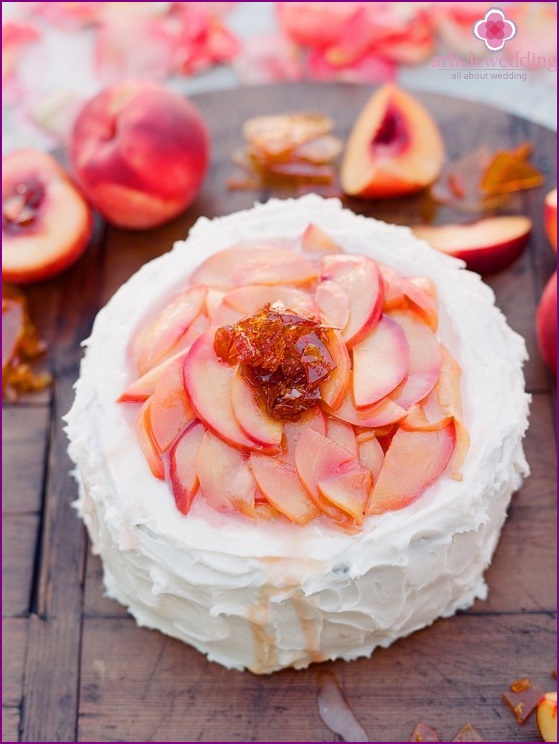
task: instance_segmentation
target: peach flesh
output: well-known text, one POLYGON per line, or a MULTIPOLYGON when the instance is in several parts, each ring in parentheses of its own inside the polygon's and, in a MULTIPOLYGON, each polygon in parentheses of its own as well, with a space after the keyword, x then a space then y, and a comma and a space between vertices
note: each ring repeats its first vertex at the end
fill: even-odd
POLYGON ((389 104, 381 122, 370 144, 370 148, 374 157, 380 157, 393 156, 402 154, 408 145, 410 140, 409 130, 406 122, 393 104, 389 104))

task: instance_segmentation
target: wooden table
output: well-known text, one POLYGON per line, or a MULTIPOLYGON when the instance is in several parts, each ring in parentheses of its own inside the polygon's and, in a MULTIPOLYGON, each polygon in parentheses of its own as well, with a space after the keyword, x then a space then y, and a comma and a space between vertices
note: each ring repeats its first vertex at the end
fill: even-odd
MULTIPOLYGON (((531 424, 525 447, 533 474, 514 498, 493 564, 488 572, 489 599, 449 620, 442 620, 364 661, 328 663, 299 672, 290 670, 264 677, 230 671, 209 662, 193 649, 156 632, 140 629, 119 605, 103 597, 100 560, 90 554, 86 534, 70 505, 76 497, 61 416, 70 408, 82 353, 79 343, 88 336, 95 313, 140 265, 169 249, 174 239, 183 237, 199 215, 215 216, 245 208, 270 194, 226 191, 225 183, 234 170, 228 157, 240 140, 240 126, 247 115, 310 108, 331 114, 344 137, 371 90, 358 87, 302 84, 234 90, 197 96, 196 101, 210 127, 213 145, 212 169, 198 200, 185 214, 160 229, 136 233, 98 224, 91 247, 76 265, 58 278, 26 289, 32 314, 50 347, 47 362, 56 380, 52 391, 4 407, 3 592, 3 741, 336 741, 318 716, 316 694, 317 669, 331 668, 356 714, 373 741, 407 741, 417 721, 428 721, 449 742, 463 723, 471 721, 487 741, 539 741, 534 716, 521 728, 500 698, 510 681, 528 675, 547 690, 554 689, 556 584, 554 383, 537 354, 534 331, 535 304, 554 265, 554 256, 544 237, 541 219, 544 193, 556 183, 554 132, 487 107, 431 95, 420 95, 442 127, 449 158, 453 159, 483 143, 496 150, 530 139, 535 145, 534 163, 546 173, 546 186, 516 196, 511 210, 532 215, 535 230, 526 252, 511 268, 488 278, 511 325, 526 338, 531 358, 526 367, 527 385, 533 396, 531 424)), ((374 203, 345 200, 353 210, 403 224, 419 221, 420 196, 374 203)), ((445 221, 458 218, 443 208, 436 219, 445 221)))

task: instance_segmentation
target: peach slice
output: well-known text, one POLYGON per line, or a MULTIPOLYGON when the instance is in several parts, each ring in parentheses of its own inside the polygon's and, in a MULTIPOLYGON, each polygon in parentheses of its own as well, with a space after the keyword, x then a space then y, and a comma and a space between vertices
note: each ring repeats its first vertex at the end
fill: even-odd
POLYGON ((200 337, 193 345, 185 359, 184 366, 184 377, 185 387, 196 415, 203 423, 219 437, 232 446, 245 450, 258 449, 257 445, 242 432, 234 417, 231 396, 233 381, 237 369, 219 360, 213 348, 214 334, 215 330, 212 328, 200 337))
POLYGON ((357 436, 358 448, 358 456, 362 466, 370 471, 374 484, 377 481, 384 461, 384 452, 378 440, 371 432, 368 432, 357 436))
POLYGON ((544 203, 544 214, 543 218, 544 230, 551 245, 556 252, 557 250, 557 188, 555 188, 546 195, 544 203))
POLYGON ((257 284, 267 285, 286 284, 302 285, 307 284, 318 277, 318 269, 316 263, 295 254, 290 250, 255 244, 238 246, 217 252, 204 261, 192 276, 192 283, 205 285, 220 289, 229 289, 239 286, 257 284))
POLYGON ((353 347, 353 397, 355 405, 358 409, 369 408, 393 391, 408 373, 409 347, 406 336, 400 324, 386 315, 382 315, 379 321, 365 339, 353 347))
POLYGON ((198 489, 199 483, 197 468, 197 461, 199 449, 206 430, 199 421, 194 421, 186 429, 170 451, 169 458, 171 485, 177 507, 181 513, 187 514, 198 489))
POLYGON ((341 406, 350 383, 351 375, 351 362, 347 348, 339 331, 333 329, 328 331, 328 348, 336 366, 327 379, 320 383, 319 389, 322 400, 329 410, 335 410, 341 406))
POLYGON ((514 261, 522 252, 529 238, 532 228, 532 221, 526 216, 500 216, 485 218, 473 223, 435 226, 429 225, 412 227, 412 232, 419 238, 425 240, 436 250, 464 260, 470 270, 485 274, 502 270, 514 261))
POLYGON ((31 148, 14 152, 4 157, 2 161, 2 277, 4 281, 23 284, 52 277, 68 267, 78 259, 86 249, 92 230, 92 215, 86 201, 51 155, 31 148))
POLYGON ((229 446, 210 432, 206 431, 199 446, 197 460, 197 470, 200 486, 200 490, 205 500, 209 505, 218 510, 237 511, 245 516, 255 518, 255 499, 256 487, 248 463, 248 458, 239 451, 229 446))
POLYGON ((153 394, 159 381, 167 368, 180 358, 184 361, 187 351, 183 350, 167 358, 155 367, 154 367, 132 383, 118 398, 116 402, 143 402, 153 394))
POLYGON ((181 433, 192 421, 194 417, 194 412, 185 390, 183 376, 184 358, 180 355, 163 372, 151 399, 150 414, 151 431, 155 444, 160 452, 166 452, 173 444, 181 433))
POLYGON ((436 384, 440 373, 441 365, 441 354, 439 345, 431 329, 418 314, 409 310, 393 310, 388 315, 400 325, 406 337, 409 349, 408 366, 408 375, 400 385, 390 393, 390 397, 400 406, 407 409, 427 396, 436 384))
MULTIPOLYGON (((335 481, 337 476, 364 470, 356 457, 343 447, 312 429, 306 429, 300 436, 297 443, 295 454, 295 464, 301 483, 310 497, 322 512, 335 522, 342 524, 348 521, 348 517, 355 518, 355 504, 351 494, 343 495, 339 492, 347 490, 343 481, 335 481), (320 484, 326 484, 325 493, 321 493, 320 484), (335 504, 330 500, 330 496, 340 502, 335 504)), ((354 494, 356 498, 362 497, 363 487, 354 494)))
POLYGON ((326 417, 320 408, 317 406, 302 415, 298 421, 288 421, 284 423, 282 446, 282 450, 279 459, 284 462, 295 465, 295 453, 298 440, 301 435, 307 428, 312 429, 324 436, 326 435, 326 417))
POLYGON ((322 513, 310 498, 301 485, 296 469, 293 465, 276 460, 265 455, 251 453, 249 460, 249 465, 257 485, 268 501, 281 513, 297 524, 304 525, 322 513))
POLYGON ((452 454, 456 439, 454 422, 444 428, 432 431, 407 431, 401 428, 396 432, 385 455, 382 469, 371 493, 366 512, 368 514, 382 514, 387 511, 401 509, 414 501, 433 483, 440 477, 447 467, 452 454))
POLYGON ((323 403, 323 406, 326 412, 339 419, 355 426, 373 428, 382 427, 396 422, 402 419, 406 414, 406 409, 388 397, 386 397, 371 407, 366 409, 356 409, 350 390, 348 388, 341 404, 337 409, 333 409, 323 403))
POLYGON ((358 455, 358 449, 356 435, 353 427, 349 424, 333 417, 328 417, 326 427, 326 436, 330 439, 346 449, 353 455, 357 457, 358 455))
POLYGON ((238 366, 233 377, 231 388, 231 402, 233 415, 237 424, 244 435, 254 442, 257 447, 271 453, 279 452, 283 434, 283 422, 273 419, 261 408, 256 399, 255 390, 243 375, 238 366))
POLYGON ((343 252, 339 245, 320 227, 313 223, 309 223, 302 236, 301 240, 301 244, 304 251, 315 253, 339 253, 343 252))
POLYGON ((349 320, 342 333, 343 338, 348 347, 353 346, 364 338, 380 317, 384 298, 384 288, 382 276, 373 260, 364 256, 334 255, 322 258, 322 278, 333 281, 341 287, 349 298, 350 306, 350 315, 349 320))
POLYGON ((402 277, 401 284, 403 293, 406 298, 411 304, 413 310, 417 312, 435 332, 438 326, 438 312, 436 288, 433 280, 428 277, 402 277))
POLYGON ((328 280, 324 280, 316 287, 314 298, 320 312, 322 322, 335 328, 343 332, 349 320, 350 310, 350 301, 346 292, 335 282, 328 280))
POLYGON ((222 303, 225 293, 220 290, 215 289, 208 286, 204 304, 204 312, 213 323, 213 318, 222 303))
POLYGON ((415 404, 408 410, 408 414, 400 423, 401 427, 408 430, 435 430, 443 428, 449 424, 453 417, 444 410, 439 400, 436 390, 434 388, 425 399, 415 404))
POLYGON ((194 286, 184 291, 171 302, 150 322, 135 336, 132 343, 131 355, 141 376, 160 363, 167 354, 176 346, 191 324, 202 310, 207 289, 201 286, 194 286))
POLYGON ((553 273, 545 287, 538 305, 536 316, 536 332, 539 349, 542 357, 551 370, 556 374, 557 372, 557 272, 553 273))
POLYGON ((547 692, 543 697, 537 706, 536 717, 538 728, 544 742, 557 742, 557 692, 547 692))
POLYGON ((439 378, 435 387, 435 391, 439 404, 445 413, 454 417, 456 433, 456 442, 448 469, 453 479, 462 480, 463 476, 460 470, 469 448, 470 441, 469 432, 462 420, 462 401, 460 385, 462 371, 459 365, 445 347, 441 345, 442 366, 439 378))
POLYGON ((405 304, 405 298, 402 289, 402 277, 391 267, 381 263, 376 262, 383 279, 384 288, 383 311, 395 308, 405 304))
POLYGON ((309 294, 295 288, 284 286, 251 285, 236 288, 226 293, 223 298, 223 303, 234 308, 242 313, 242 317, 253 315, 259 311, 267 304, 281 303, 286 308, 303 317, 317 317, 317 310, 314 300, 309 294))
POLYGON ((196 197, 207 171, 209 151, 209 139, 206 127, 197 109, 186 97, 163 87, 139 81, 124 81, 102 91, 87 102, 77 117, 70 139, 70 157, 79 180, 89 199, 108 220, 121 227, 140 229, 160 225, 181 213, 196 197))
POLYGON ((360 113, 349 136, 341 167, 340 178, 343 191, 349 195, 368 198, 388 198, 415 192, 434 182, 441 171, 444 155, 444 144, 438 128, 428 111, 412 96, 391 85, 386 85, 374 94, 360 113))
POLYGON ((152 473, 157 479, 164 480, 165 476, 165 469, 164 464, 155 442, 151 428, 151 399, 148 399, 142 406, 137 417, 135 429, 139 445, 146 459, 152 473))
POLYGON ((366 507, 372 484, 371 472, 364 468, 335 475, 322 479, 318 483, 319 493, 332 504, 345 512, 355 520, 356 524, 361 524, 364 520, 366 507))

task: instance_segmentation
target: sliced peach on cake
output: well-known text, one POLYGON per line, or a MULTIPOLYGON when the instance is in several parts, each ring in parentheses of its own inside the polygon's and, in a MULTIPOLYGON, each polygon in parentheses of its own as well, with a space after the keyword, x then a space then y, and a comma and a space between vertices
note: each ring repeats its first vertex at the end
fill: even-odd
POLYGON ((86 249, 92 230, 92 219, 91 212, 84 198, 52 156, 35 149, 23 149, 4 156, 2 162, 2 277, 4 281, 23 284, 40 280, 56 275, 76 261, 86 249))
POLYGON ((254 517, 256 486, 248 464, 248 458, 243 453, 227 444, 210 432, 206 431, 199 446, 197 460, 197 471, 201 491, 205 500, 209 505, 218 510, 236 511, 248 517, 254 517))
POLYGON ((259 404, 256 395, 257 391, 249 382, 238 366, 232 379, 231 392, 231 400, 233 415, 237 424, 244 435, 254 442, 257 447, 269 453, 278 452, 280 448, 283 434, 283 422, 271 418, 259 404))
POLYGON ((220 289, 227 289, 242 285, 259 284, 267 285, 288 284, 298 285, 307 284, 315 279, 318 273, 315 263, 289 250, 263 245, 254 244, 234 247, 217 252, 204 261, 192 276, 192 283, 205 285, 220 289))
POLYGON ((357 409, 353 400, 351 389, 347 389, 341 405, 337 408, 333 409, 323 403, 323 407, 326 412, 331 415, 354 426, 376 428, 392 424, 402 419, 406 414, 406 409, 393 400, 389 397, 384 398, 369 408, 357 409))
POLYGON ((326 324, 343 332, 349 320, 350 310, 350 301, 347 293, 340 285, 333 281, 327 280, 320 282, 315 291, 314 299, 319 310, 322 321, 326 324))
POLYGON ((412 227, 415 236, 426 241, 437 250, 465 261, 468 269, 483 274, 499 271, 505 268, 519 257, 528 241, 532 228, 532 221, 526 216, 499 216, 485 218, 469 224, 429 225, 412 227))
POLYGON ((384 295, 384 286, 382 276, 375 262, 366 256, 333 255, 322 258, 322 278, 333 281, 341 287, 349 298, 349 319, 342 333, 345 343, 350 347, 362 340, 379 319, 381 314, 384 295))
POLYGON ((382 469, 376 482, 373 487, 367 507, 366 514, 382 514, 387 511, 401 509, 414 501, 443 474, 450 460, 456 439, 454 422, 441 429, 432 431, 407 431, 401 427, 392 438, 390 445, 385 455, 382 469))
POLYGON ((373 95, 358 116, 349 137, 343 159, 340 176, 342 189, 346 194, 359 197, 388 198, 415 192, 433 183, 440 174, 444 157, 444 144, 438 128, 431 115, 416 98, 392 85, 386 85, 373 95))
POLYGON ((386 315, 382 315, 379 321, 365 338, 353 347, 353 397, 356 407, 360 409, 369 408, 393 391, 408 373, 409 347, 405 333, 399 323, 386 315))
POLYGON ((162 480, 165 478, 165 467, 161 456, 156 445, 151 428, 151 399, 148 399, 142 406, 137 417, 135 429, 139 445, 145 457, 151 471, 155 478, 162 480))
POLYGON ((302 236, 301 243, 303 250, 312 253, 339 253, 343 252, 339 245, 320 227, 313 223, 309 223, 302 236))
POLYGON ((226 293, 223 297, 223 303, 238 310, 243 317, 252 315, 269 304, 279 303, 292 312, 305 317, 317 317, 317 308, 312 296, 305 292, 295 288, 281 285, 249 285, 236 288, 226 293))
POLYGON ((121 394, 117 400, 119 402, 142 402, 153 394, 159 381, 167 368, 175 361, 180 358, 184 361, 187 351, 180 351, 172 356, 167 358, 159 364, 151 369, 135 381, 121 394))
POLYGON ((181 513, 187 514, 198 489, 199 483, 197 464, 198 453, 201 442, 205 432, 205 427, 198 421, 193 421, 185 430, 171 450, 169 455, 170 477, 173 493, 177 507, 181 513))
POLYGON ((330 439, 346 449, 354 456, 358 457, 358 449, 356 436, 354 428, 349 424, 333 417, 329 416, 327 420, 326 436, 330 439))
POLYGON ((428 396, 421 401, 415 404, 408 410, 408 414, 400 423, 401 427, 408 430, 434 430, 443 428, 449 424, 452 420, 453 416, 448 414, 443 408, 440 403, 435 388, 430 392, 428 396))
POLYGON ((351 360, 347 348, 339 331, 335 330, 327 330, 329 342, 328 347, 334 363, 336 365, 326 380, 320 383, 319 388, 322 400, 331 410, 335 410, 341 406, 349 386, 351 377, 351 360))
POLYGON ((421 277, 402 277, 402 291, 405 297, 411 304, 413 310, 418 313, 435 332, 438 326, 438 311, 436 287, 432 279, 419 276, 421 277))
POLYGON ((231 393, 236 367, 220 361, 214 350, 214 330, 210 329, 196 341, 185 358, 184 369, 184 383, 192 406, 198 418, 222 439, 234 447, 249 450, 258 448, 256 444, 242 432, 234 416, 231 393))
POLYGON ((151 398, 150 415, 151 431, 156 445, 160 452, 166 452, 173 444, 181 433, 194 419, 194 412, 185 389, 183 374, 184 360, 183 356, 178 356, 164 371, 151 398))
POLYGON ((192 323, 202 310, 206 293, 206 288, 201 286, 195 286, 184 291, 170 303, 147 325, 135 336, 131 349, 132 357, 140 374, 144 374, 163 360, 174 348, 192 323))
POLYGON ((343 524, 350 518, 358 522, 362 521, 370 486, 370 473, 363 468, 356 457, 337 443, 311 429, 306 429, 300 436, 296 446, 295 463, 300 480, 309 496, 323 513, 335 522, 343 524), (358 473, 354 479, 339 478, 351 473, 358 473))
POLYGON ((373 483, 376 483, 383 465, 384 457, 384 452, 378 440, 371 431, 357 435, 358 451, 358 456, 362 465, 371 472, 373 483))
POLYGON ((407 376, 399 386, 390 393, 390 397, 400 406, 407 409, 427 396, 433 388, 438 380, 441 367, 441 354, 438 342, 431 329, 418 314, 409 310, 394 310, 389 313, 390 317, 400 325, 407 339, 409 351, 407 376))
POLYGON ((297 524, 303 525, 322 514, 316 505, 303 488, 294 465, 276 460, 265 455, 250 453, 249 464, 253 475, 259 489, 269 502, 281 513, 297 524))
POLYGON ((296 421, 288 421, 284 423, 281 455, 279 455, 279 459, 284 462, 295 465, 295 453, 298 440, 302 433, 307 429, 312 429, 324 436, 326 435, 326 417, 318 405, 305 413, 296 421))

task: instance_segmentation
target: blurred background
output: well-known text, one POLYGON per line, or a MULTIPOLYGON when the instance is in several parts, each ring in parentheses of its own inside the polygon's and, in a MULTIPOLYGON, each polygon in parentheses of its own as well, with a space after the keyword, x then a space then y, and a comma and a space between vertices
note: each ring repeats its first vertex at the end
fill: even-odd
POLYGON ((556 130, 557 3, 524 2, 499 4, 520 31, 503 49, 510 64, 501 78, 493 78, 491 73, 456 77, 460 58, 467 61, 473 49, 476 56, 491 55, 472 35, 472 27, 494 3, 466 2, 321 3, 271 2, 6 2, 2 3, 3 152, 30 145, 48 147, 63 143, 81 103, 107 84, 129 77, 166 83, 170 88, 187 94, 254 84, 304 80, 335 80, 376 85, 392 80, 411 90, 424 90, 487 103, 556 130))

